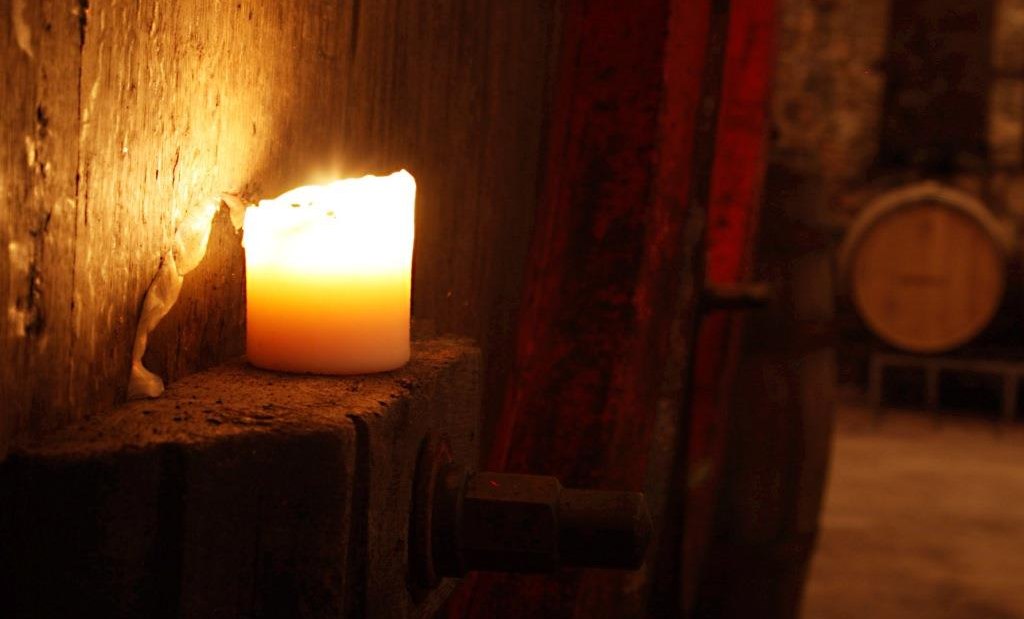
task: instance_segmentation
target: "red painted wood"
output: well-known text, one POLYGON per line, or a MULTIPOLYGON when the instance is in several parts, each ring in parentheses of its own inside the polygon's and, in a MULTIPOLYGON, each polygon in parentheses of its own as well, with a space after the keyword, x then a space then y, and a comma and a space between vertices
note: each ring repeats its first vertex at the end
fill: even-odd
MULTIPOLYGON (((775 0, 732 0, 716 141, 716 152, 708 210, 706 279, 712 283, 743 282, 751 274, 751 256, 756 233, 764 171, 770 89, 775 57, 776 7, 775 0)), ((706 315, 699 329, 694 357, 690 406, 689 477, 683 548, 683 606, 690 610, 714 524, 717 491, 720 485, 727 427, 728 401, 736 370, 744 320, 742 314, 721 312, 706 315)))
POLYGON ((558 100, 552 120, 546 190, 538 214, 518 338, 516 375, 510 386, 489 465, 504 470, 560 475, 567 484, 640 489, 644 476, 644 453, 658 384, 652 376, 664 361, 667 345, 664 334, 671 320, 671 284, 684 250, 683 227, 689 190, 693 132, 703 70, 707 3, 696 0, 642 0, 625 5, 617 0, 570 2, 558 100), (675 5, 678 40, 668 45, 669 9, 675 5))
MULTIPOLYGON (((566 4, 560 68, 550 126, 546 182, 538 212, 519 324, 514 366, 488 464, 493 469, 558 475, 567 486, 642 490, 655 405, 664 368, 680 272, 696 251, 696 242, 684 233, 693 184, 695 133, 704 80, 710 0, 568 0, 566 4)), ((547 578, 480 574, 468 580, 449 606, 449 617, 617 617, 628 575, 597 571, 565 571, 547 578)))

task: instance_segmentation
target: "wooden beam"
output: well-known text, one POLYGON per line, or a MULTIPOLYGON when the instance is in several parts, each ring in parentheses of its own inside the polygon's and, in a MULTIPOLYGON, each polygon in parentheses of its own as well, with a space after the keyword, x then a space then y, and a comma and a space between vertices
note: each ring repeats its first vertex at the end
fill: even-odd
POLYGON ((74 424, 43 440, 22 442, 0 467, 0 592, 6 617, 129 616, 335 617, 339 616, 412 617, 438 605, 453 583, 431 592, 409 590, 407 546, 413 478, 420 443, 428 431, 442 431, 450 437, 456 458, 472 467, 478 450, 476 413, 480 396, 480 355, 467 340, 437 338, 414 343, 413 359, 407 367, 392 373, 354 377, 318 377, 265 372, 234 361, 172 384, 162 399, 132 402, 98 417, 74 424))
MULTIPOLYGON (((224 190, 258 198, 329 178, 408 168, 419 181, 413 312, 418 318, 433 319, 441 331, 467 335, 482 343, 489 385, 499 385, 508 368, 514 309, 518 300, 535 204, 560 1, 509 3, 475 0, 268 3, 255 0, 219 3, 201 1, 25 0, 0 5, 0 79, 7 107, 0 124, 0 406, 0 459, 15 436, 41 435, 117 404, 125 393, 132 340, 141 301, 185 209, 224 190), (32 54, 21 48, 27 35, 32 54)), ((244 344, 244 269, 237 235, 222 221, 216 224, 205 262, 186 279, 178 305, 152 335, 146 362, 172 381, 241 354, 244 344)))
MULTIPOLYGON (((777 4, 772 0, 732 0, 717 126, 715 158, 708 209, 706 281, 710 285, 736 284, 748 280, 753 274, 752 259, 760 210, 769 125, 769 112, 777 30, 777 4)), ((713 534, 728 428, 728 416, 745 320, 741 313, 713 312, 702 317, 693 354, 688 411, 688 439, 685 477, 679 480, 676 491, 685 494, 684 533, 680 550, 682 558, 680 591, 684 613, 692 610, 705 556, 713 534)))
MULTIPOLYGON (((568 485, 639 490, 645 486, 648 445, 668 349, 667 336, 679 298, 692 291, 704 207, 696 172, 703 161, 696 135, 701 112, 716 96, 704 90, 706 74, 710 2, 703 0, 647 0, 626 4, 611 0, 566 2, 559 70, 550 125, 544 193, 537 214, 513 366, 488 466, 495 469, 557 475, 568 485)), ((448 611, 452 617, 520 617, 532 615, 614 617, 637 605, 637 600, 625 594, 627 575, 568 570, 549 578, 482 575, 470 580, 448 611)))
POLYGON ((0 117, 0 398, 0 461, 15 434, 41 421, 42 411, 67 411, 78 394, 67 379, 72 343, 74 295, 75 235, 78 220, 79 110, 79 74, 81 67, 82 12, 78 1, 45 0, 38 2, 5 2, 0 8, 0 90, 5 93, 5 111, 0 117))

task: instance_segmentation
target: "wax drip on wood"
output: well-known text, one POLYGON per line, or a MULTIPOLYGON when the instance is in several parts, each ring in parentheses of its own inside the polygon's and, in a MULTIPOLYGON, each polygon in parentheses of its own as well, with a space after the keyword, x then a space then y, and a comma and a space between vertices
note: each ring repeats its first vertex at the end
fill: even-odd
POLYGON ((144 367, 142 360, 147 348, 149 335, 175 304, 180 293, 184 276, 196 268, 205 256, 212 227, 213 218, 222 206, 228 209, 232 224, 237 232, 242 226, 246 204, 236 195, 224 193, 189 208, 176 230, 172 247, 164 254, 157 273, 147 291, 137 326, 132 355, 131 373, 128 388, 128 399, 152 398, 159 397, 164 391, 163 379, 144 367))
POLYGON ((14 0, 12 8, 12 27, 15 39, 19 47, 30 59, 34 58, 34 54, 32 44, 32 32, 25 15, 26 7, 26 0, 14 0))

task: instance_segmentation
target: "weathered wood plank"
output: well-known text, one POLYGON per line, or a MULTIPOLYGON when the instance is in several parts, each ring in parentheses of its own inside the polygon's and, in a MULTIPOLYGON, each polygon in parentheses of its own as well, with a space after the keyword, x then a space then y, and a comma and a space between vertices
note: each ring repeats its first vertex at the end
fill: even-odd
MULTIPOLYGON (((105 0, 90 3, 82 45, 79 220, 77 225, 74 297, 77 311, 70 377, 77 399, 70 415, 108 408, 123 396, 135 323, 141 299, 186 209, 221 190, 266 195, 309 181, 313 171, 339 158, 342 136, 337 101, 344 97, 343 83, 323 80, 323 73, 339 70, 346 47, 344 34, 351 25, 333 3, 306 1, 293 4, 249 2, 211 4, 194 0, 169 4, 151 0, 128 4, 105 0)), ((234 237, 219 234, 210 245, 209 267, 192 275, 179 309, 151 340, 151 355, 160 358, 173 377, 242 352, 242 253, 234 237)))
MULTIPOLYGON (((0 122, 0 268, 0 339, 0 394, 7 405, 0 412, 0 455, 14 433, 43 433, 120 401, 127 381, 130 348, 140 301, 185 209, 208 196, 231 190, 256 198, 332 176, 410 168, 419 182, 414 314, 436 320, 439 328, 472 336, 485 343, 488 382, 498 386, 508 369, 509 343, 535 203, 560 0, 512 4, 470 0, 360 2, 353 0, 227 3, 91 0, 4 3, 0 10, 0 58, 9 111, 0 122), (15 13, 22 6, 34 54, 18 47, 15 13)), ((153 335, 146 361, 173 379, 239 354, 243 345, 241 255, 235 235, 222 227, 214 234, 205 263, 187 278, 178 306, 153 335)))
POLYGON ((38 2, 5 2, 0 9, 0 62, 5 105, 0 118, 0 403, 0 459, 6 453, 10 438, 22 428, 38 427, 48 410, 67 411, 75 394, 70 382, 64 380, 72 343, 73 267, 75 260, 75 235, 78 153, 78 78, 81 54, 80 6, 77 1, 49 0, 38 2))
POLYGON ((776 164, 767 170, 754 267, 755 278, 773 284, 777 300, 762 311, 750 313, 736 372, 714 538, 707 554, 703 582, 696 603, 698 617, 752 617, 797 617, 805 573, 814 547, 829 460, 835 392, 834 294, 832 288, 833 260, 827 206, 814 179, 810 179, 776 164))
MULTIPOLYGON (((549 131, 545 187, 536 222, 511 376, 488 466, 509 471, 555 474, 567 485, 641 490, 645 482, 648 445, 668 345, 665 337, 685 286, 678 281, 692 274, 703 216, 695 179, 698 159, 695 136, 701 104, 714 102, 714 94, 703 91, 710 2, 647 0, 627 5, 613 1, 566 2, 557 86, 549 131)), ((450 608, 449 616, 622 616, 634 600, 622 592, 642 586, 633 575, 566 571, 549 577, 477 575, 450 608)))
POLYGON ((13 617, 104 616, 188 616, 315 617, 358 616, 368 609, 378 617, 410 617, 437 600, 423 592, 410 592, 406 583, 408 516, 418 446, 428 429, 448 428, 463 461, 472 466, 478 447, 475 421, 480 391, 480 352, 466 340, 439 338, 414 343, 413 361, 394 373, 354 377, 323 377, 279 374, 257 370, 236 361, 178 381, 158 400, 132 402, 101 416, 73 424, 41 440, 24 440, 0 469, 0 547, 0 590, 13 617))
POLYGON ((113 455, 108 453, 80 456, 26 457, 14 454, 0 468, 0 547, 0 590, 3 594, 4 617, 67 617, 88 614, 107 617, 167 617, 177 604, 174 562, 178 549, 166 543, 179 537, 173 523, 162 520, 161 512, 179 501, 163 474, 169 452, 155 447, 113 455))
MULTIPOLYGON (((711 284, 736 284, 751 277, 753 255, 767 152, 768 118, 775 55, 777 6, 773 0, 732 0, 717 128, 715 156, 708 207, 706 283, 711 284)), ((692 611, 704 558, 712 537, 728 427, 728 408, 735 379, 745 319, 741 313, 713 312, 702 317, 694 348, 691 366, 691 388, 685 409, 689 412, 686 474, 675 491, 685 490, 684 531, 681 546, 681 607, 686 614, 692 611)))
POLYGON ((395 467, 395 462, 408 462, 419 453, 423 438, 429 431, 449 437, 455 460, 472 469, 476 468, 479 450, 478 412, 481 393, 478 359, 473 363, 452 364, 439 367, 437 378, 411 387, 416 396, 391 407, 385 414, 352 416, 358 438, 367 455, 367 486, 371 489, 362 514, 366 530, 367 560, 365 567, 366 590, 364 611, 367 617, 417 617, 419 608, 436 608, 454 586, 454 581, 447 580, 434 591, 411 589, 408 567, 409 537, 414 477, 414 466, 395 467))
MULTIPOLYGON (((186 447, 180 454, 182 505, 163 511, 162 518, 180 517, 181 549, 176 567, 181 572, 169 575, 180 588, 180 597, 173 601, 183 617, 281 617, 285 616, 340 617, 353 596, 347 575, 354 488, 362 481, 354 476, 359 455, 353 430, 344 422, 343 409, 335 409, 341 427, 255 435, 246 434, 213 443, 186 447)), ((261 414, 272 424, 278 404, 261 414)))

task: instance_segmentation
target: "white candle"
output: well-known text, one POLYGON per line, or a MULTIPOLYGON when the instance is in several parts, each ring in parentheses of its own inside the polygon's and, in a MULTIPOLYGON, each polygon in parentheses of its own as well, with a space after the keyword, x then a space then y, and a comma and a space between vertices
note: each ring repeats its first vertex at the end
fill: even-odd
POLYGON ((247 292, 247 353, 250 363, 266 369, 325 374, 355 374, 394 370, 409 360, 411 267, 414 232, 415 180, 404 170, 385 177, 369 176, 322 185, 301 187, 247 209, 244 222, 247 292))

